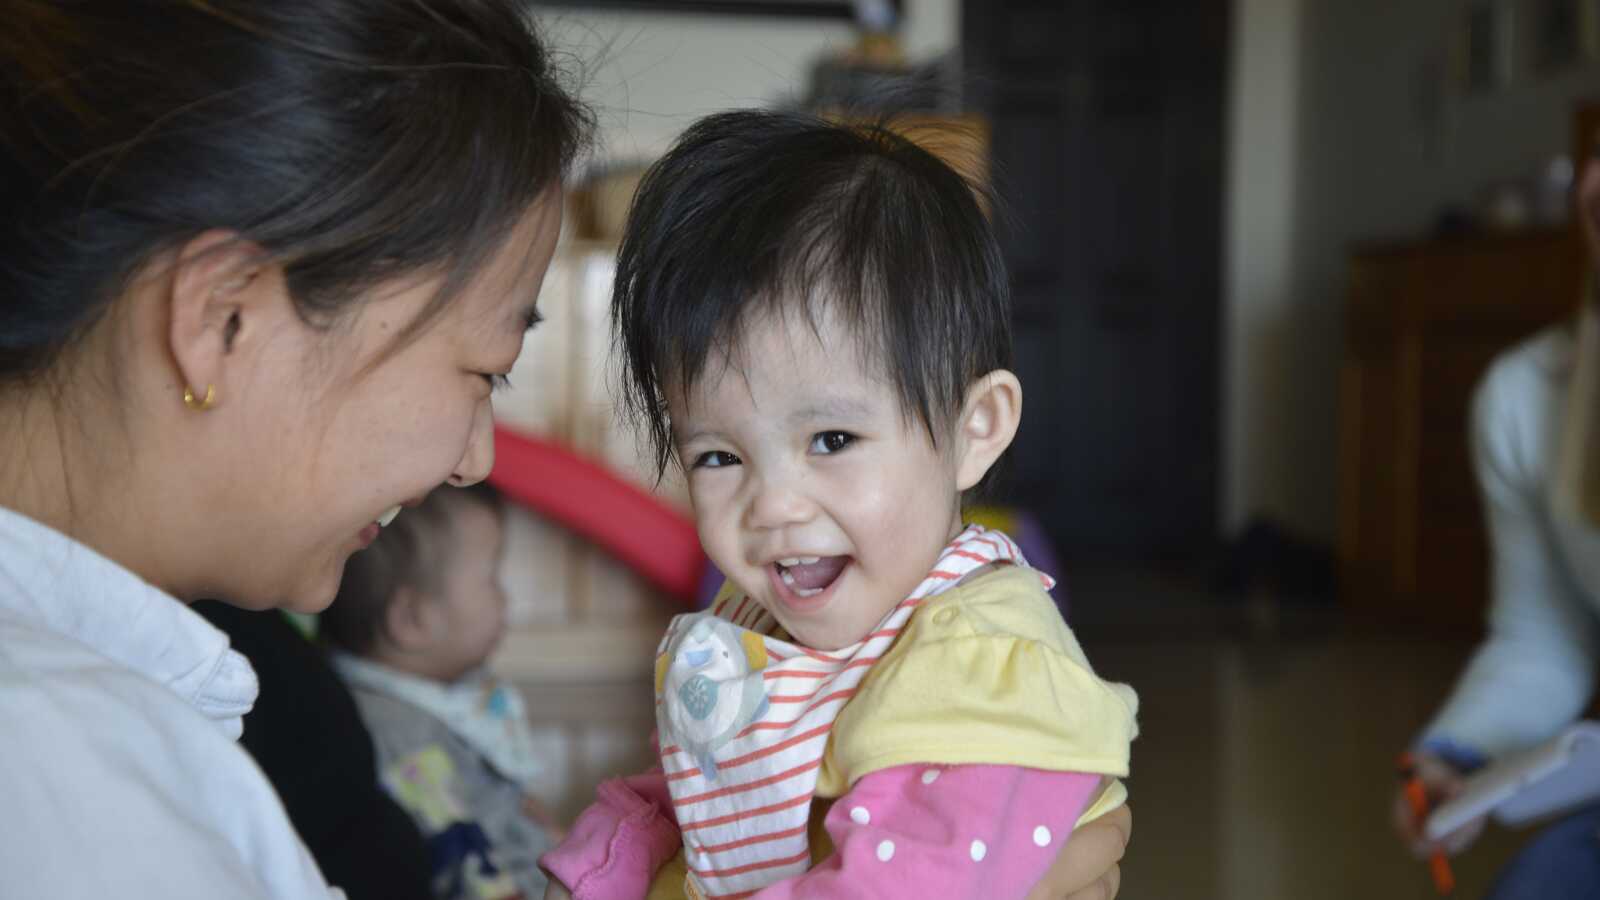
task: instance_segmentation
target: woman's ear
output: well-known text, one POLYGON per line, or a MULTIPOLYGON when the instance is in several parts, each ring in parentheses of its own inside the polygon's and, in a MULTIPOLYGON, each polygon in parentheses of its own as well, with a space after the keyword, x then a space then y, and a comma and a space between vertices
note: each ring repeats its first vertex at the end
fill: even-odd
POLYGON ((228 395, 227 387, 229 363, 241 339, 253 339, 265 330, 265 320, 292 310, 279 266, 267 261, 263 248, 231 231, 212 229, 193 238, 177 251, 166 293, 168 346, 184 386, 200 398, 214 391, 215 402, 223 402, 228 395))
POLYGON ((957 482, 959 490, 965 491, 977 485, 1012 442, 1019 426, 1022 404, 1022 389, 1016 376, 1008 370, 995 370, 976 380, 967 392, 957 436, 957 482))
POLYGON ((394 649, 406 654, 424 651, 434 643, 441 625, 435 603, 421 592, 410 586, 402 586, 397 589, 384 612, 384 635, 394 649))

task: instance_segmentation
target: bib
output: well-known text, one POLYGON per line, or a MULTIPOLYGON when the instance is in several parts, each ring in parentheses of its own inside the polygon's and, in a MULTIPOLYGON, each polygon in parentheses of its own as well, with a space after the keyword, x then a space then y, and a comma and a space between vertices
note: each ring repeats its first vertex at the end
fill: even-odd
MULTIPOLYGON (((659 648, 656 667, 657 719, 661 758, 684 843, 688 896, 711 898, 741 895, 807 871, 812 861, 806 828, 825 748, 836 716, 923 601, 957 584, 972 571, 993 564, 1027 565, 1016 545, 1002 533, 972 525, 946 546, 926 578, 859 643, 832 652, 819 651, 784 640, 776 620, 752 599, 735 593, 708 611, 674 617, 659 648)), ((1047 590, 1054 581, 1040 573, 1047 590)))

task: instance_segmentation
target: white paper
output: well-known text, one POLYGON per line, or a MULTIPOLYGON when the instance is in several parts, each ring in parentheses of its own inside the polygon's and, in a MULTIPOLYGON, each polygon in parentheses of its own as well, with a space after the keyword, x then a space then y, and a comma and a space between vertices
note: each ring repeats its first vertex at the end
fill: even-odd
POLYGON ((1488 814, 1505 826, 1520 826, 1535 820, 1551 817, 1600 799, 1600 722, 1578 722, 1553 740, 1524 753, 1495 762, 1469 778, 1460 794, 1435 809, 1426 823, 1425 835, 1435 841, 1488 814))

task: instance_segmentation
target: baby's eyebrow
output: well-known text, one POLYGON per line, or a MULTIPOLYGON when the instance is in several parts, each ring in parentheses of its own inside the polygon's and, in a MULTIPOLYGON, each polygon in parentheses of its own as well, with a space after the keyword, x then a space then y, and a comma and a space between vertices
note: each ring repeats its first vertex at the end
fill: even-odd
POLYGON ((789 417, 790 422, 797 424, 829 419, 857 419, 869 417, 873 408, 867 403, 852 397, 830 397, 825 400, 802 407, 794 411, 789 417))
POLYGON ((702 428, 693 428, 683 429, 673 424, 670 436, 673 443, 679 446, 683 446, 696 440, 712 435, 711 430, 702 428))

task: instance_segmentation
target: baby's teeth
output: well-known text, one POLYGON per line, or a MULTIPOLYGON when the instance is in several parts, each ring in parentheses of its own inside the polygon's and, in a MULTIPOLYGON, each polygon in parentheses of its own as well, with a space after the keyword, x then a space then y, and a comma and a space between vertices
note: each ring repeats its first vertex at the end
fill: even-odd
POLYGON ((817 563, 820 559, 819 557, 803 557, 798 560, 799 565, 808 565, 817 563))
POLYGON ((796 586, 794 578, 787 569, 780 568, 779 573, 782 580, 796 595, 803 598, 813 596, 822 592, 823 588, 807 589, 796 586))
POLYGON ((777 561, 780 566, 787 568, 799 565, 801 561, 799 558, 784 558, 777 561))
POLYGON ((378 524, 382 527, 387 527, 398 515, 402 507, 399 505, 395 505, 383 513, 377 520, 378 524))

